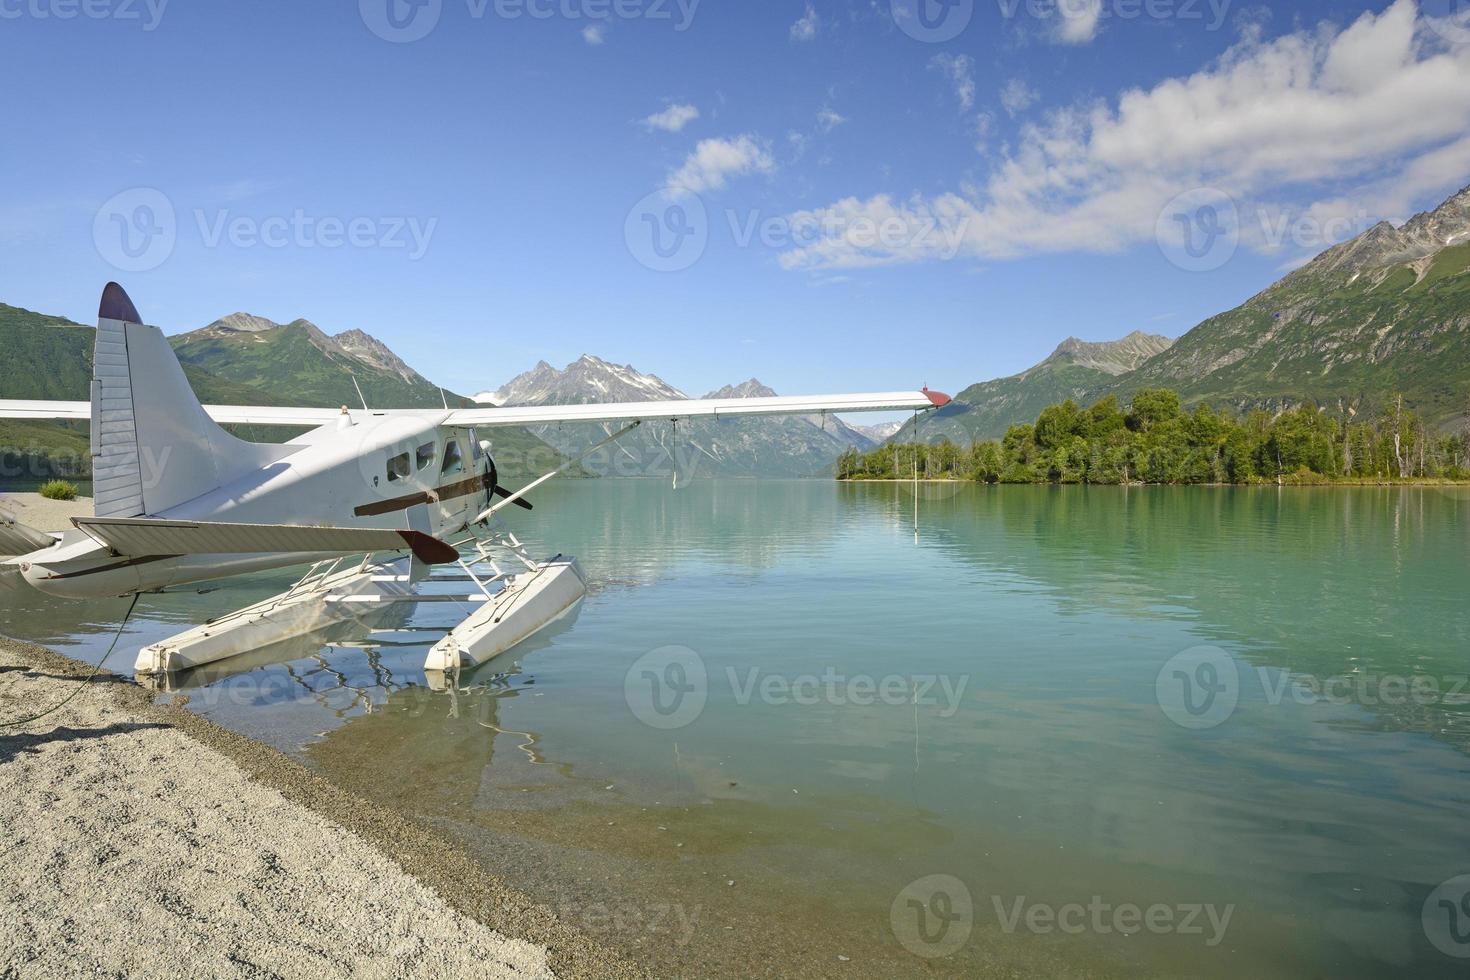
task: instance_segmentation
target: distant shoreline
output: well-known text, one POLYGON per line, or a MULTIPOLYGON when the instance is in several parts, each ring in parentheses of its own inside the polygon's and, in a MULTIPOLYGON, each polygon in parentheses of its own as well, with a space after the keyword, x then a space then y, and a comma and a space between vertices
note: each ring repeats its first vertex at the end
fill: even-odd
POLYGON ((1242 483, 1150 483, 1139 482, 1119 483, 1052 482, 996 483, 962 479, 928 478, 863 478, 839 478, 834 482, 852 484, 874 483, 879 484, 950 484, 983 487, 1084 487, 1117 488, 1174 487, 1252 489, 1297 488, 1413 488, 1470 487, 1470 480, 1455 480, 1440 478, 1413 478, 1401 480, 1369 479, 1355 480, 1321 480, 1317 481, 1295 480, 1242 483))

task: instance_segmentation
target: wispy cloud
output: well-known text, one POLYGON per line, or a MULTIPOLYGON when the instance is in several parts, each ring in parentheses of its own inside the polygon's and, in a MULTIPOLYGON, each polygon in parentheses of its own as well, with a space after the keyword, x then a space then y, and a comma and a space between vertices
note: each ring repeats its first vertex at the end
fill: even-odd
POLYGON ((930 62, 930 67, 940 71, 950 82, 962 109, 968 111, 974 104, 976 85, 973 75, 974 61, 969 55, 942 53, 933 57, 930 62))
POLYGON ((847 118, 838 113, 829 106, 824 106, 818 111, 817 118, 818 127, 822 132, 827 133, 848 121, 847 118))
POLYGON ((751 134, 728 138, 714 138, 700 141, 681 167, 670 175, 666 183, 666 192, 675 196, 686 193, 698 193, 723 188, 731 177, 754 173, 773 173, 776 168, 775 160, 767 146, 751 134))
POLYGON ((1013 78, 1004 85, 999 94, 999 98, 1002 108, 1013 118, 1033 105, 1039 99, 1039 93, 1020 78, 1013 78))
POLYGON ((655 113, 642 120, 642 124, 651 130, 656 129, 672 133, 680 132, 687 125, 700 117, 699 108, 689 104, 670 104, 664 110, 655 113))
POLYGON ((605 43, 607 28, 605 24, 589 24, 584 26, 581 32, 583 39, 588 45, 599 46, 605 43))
POLYGON ((805 8, 805 14, 790 27, 790 37, 792 41, 803 42, 814 40, 817 35, 819 24, 819 17, 813 6, 809 2, 805 8))
POLYGON ((829 268, 942 258, 943 235, 909 238, 894 246, 855 237, 841 230, 882 220, 906 225, 930 223, 941 232, 960 235, 960 254, 991 259, 1061 251, 1113 252, 1153 238, 1161 209, 1178 194, 1202 187, 1219 189, 1238 203, 1243 243, 1263 250, 1268 244, 1257 217, 1268 212, 1330 216, 1338 212, 1400 218, 1411 202, 1460 187, 1470 169, 1470 46, 1452 46, 1420 20, 1414 0, 1398 0, 1381 13, 1365 13, 1346 29, 1313 26, 1267 41, 1256 30, 1195 74, 1120 93, 1112 102, 1088 102, 1051 111, 1042 120, 1025 126, 1016 145, 1006 150, 985 179, 936 196, 880 194, 864 200, 849 198, 806 213, 818 227, 838 229, 817 242, 782 254, 787 268, 829 268), (1321 197, 1324 188, 1356 187, 1350 200, 1321 197))

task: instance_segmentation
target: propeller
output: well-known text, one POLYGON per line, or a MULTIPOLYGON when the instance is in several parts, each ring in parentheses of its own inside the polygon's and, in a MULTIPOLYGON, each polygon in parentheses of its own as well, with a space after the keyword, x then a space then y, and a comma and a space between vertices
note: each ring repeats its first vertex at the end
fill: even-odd
MULTIPOLYGON (((493 496, 504 498, 510 497, 514 492, 498 483, 498 470, 492 457, 487 457, 489 461, 489 471, 483 475, 482 480, 487 493, 486 498, 487 509, 493 496)), ((517 499, 512 503, 517 506, 529 511, 534 509, 532 504, 524 499, 517 499)))

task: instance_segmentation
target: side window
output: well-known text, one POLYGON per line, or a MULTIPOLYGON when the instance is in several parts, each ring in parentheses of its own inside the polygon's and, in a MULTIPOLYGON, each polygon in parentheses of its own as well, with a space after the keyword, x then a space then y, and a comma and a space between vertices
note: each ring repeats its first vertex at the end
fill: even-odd
POLYGON ((387 465, 387 478, 389 482, 396 482, 408 478, 410 474, 409 454, 405 452, 389 458, 387 465))
POLYGON ((428 466, 435 460, 437 447, 435 442, 429 442, 418 447, 415 454, 416 458, 416 470, 422 470, 428 466))
POLYGON ((469 431, 469 440, 473 457, 477 462, 483 454, 478 436, 475 430, 472 427, 469 431))
POLYGON ((463 472, 464 466, 462 451, 459 442, 455 439, 450 439, 445 443, 444 456, 441 471, 441 475, 455 474, 463 472))

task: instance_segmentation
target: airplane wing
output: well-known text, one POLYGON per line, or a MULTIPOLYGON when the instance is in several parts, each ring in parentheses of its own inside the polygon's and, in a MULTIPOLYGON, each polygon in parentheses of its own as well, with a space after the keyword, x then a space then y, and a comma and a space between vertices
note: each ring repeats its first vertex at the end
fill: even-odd
POLYGON ((924 389, 919 391, 879 393, 715 399, 671 400, 667 401, 460 409, 452 410, 443 424, 488 427, 559 423, 658 420, 814 414, 824 412, 842 413, 871 411, 924 410, 943 406, 950 401, 949 396, 924 389))
POLYGON ((335 553, 347 554, 410 550, 426 564, 448 564, 459 559, 455 549, 437 538, 412 530, 274 525, 139 518, 93 518, 73 518, 74 525, 99 543, 124 556, 217 554, 290 553, 308 554, 335 553))
MULTIPOLYGON (((319 426, 335 420, 340 414, 340 408, 312 408, 256 406, 211 406, 203 406, 213 420, 222 424, 258 424, 304 426, 319 426)), ((0 418, 47 420, 89 420, 91 413, 90 401, 0 400, 0 418)), ((422 414, 432 414, 422 410, 416 410, 422 414)))
MULTIPOLYGON (((370 414, 440 416, 444 425, 491 427, 561 423, 798 415, 876 411, 928 410, 948 404, 950 396, 924 388, 918 391, 801 396, 679 400, 644 402, 454 409, 446 413, 441 409, 375 410, 370 414)), ((321 408, 205 405, 205 410, 216 423, 309 426, 321 426, 339 418, 341 408, 321 408)), ((90 402, 0 400, 0 418, 51 420, 89 420, 90 402)))

